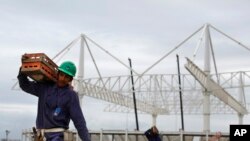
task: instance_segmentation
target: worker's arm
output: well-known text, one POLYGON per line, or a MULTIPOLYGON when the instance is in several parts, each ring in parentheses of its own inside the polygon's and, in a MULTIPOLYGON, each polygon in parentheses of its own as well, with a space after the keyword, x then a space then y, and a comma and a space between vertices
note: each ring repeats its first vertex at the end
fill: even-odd
POLYGON ((90 138, 88 130, 86 124, 86 122, 81 109, 79 100, 78 96, 74 91, 71 95, 71 99, 70 106, 69 110, 70 116, 78 132, 78 134, 83 141, 90 141, 90 138))
POLYGON ((151 134, 151 128, 146 131, 145 131, 144 135, 145 134, 148 139, 150 138, 151 134))
POLYGON ((33 95, 38 96, 40 95, 41 91, 41 86, 42 88, 41 84, 34 81, 30 81, 27 76, 27 75, 22 73, 21 70, 21 68, 20 68, 18 76, 17 76, 19 83, 20 88, 24 91, 33 95))

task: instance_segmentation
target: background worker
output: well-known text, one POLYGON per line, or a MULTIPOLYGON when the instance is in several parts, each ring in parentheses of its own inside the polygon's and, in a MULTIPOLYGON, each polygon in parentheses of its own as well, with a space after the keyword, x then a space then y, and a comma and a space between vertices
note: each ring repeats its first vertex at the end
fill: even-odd
POLYGON ((44 135, 47 141, 64 141, 64 130, 68 130, 70 121, 71 118, 76 128, 81 139, 85 141, 90 141, 90 138, 88 130, 86 126, 86 122, 81 109, 78 96, 76 92, 71 88, 70 84, 74 77, 76 73, 76 66, 71 61, 66 61, 61 64, 58 69, 59 70, 58 75, 58 79, 56 83, 47 82, 43 82, 30 81, 25 74, 19 71, 18 78, 19 84, 21 89, 26 92, 38 97, 38 110, 37 114, 36 125, 37 129, 41 131, 44 135))
POLYGON ((144 134, 145 134, 148 140, 149 141, 161 141, 161 139, 159 135, 159 132, 156 126, 152 126, 151 128, 147 130, 144 134))
POLYGON ((219 141, 219 140, 221 137, 221 132, 216 132, 215 135, 214 135, 208 140, 211 141, 219 141))

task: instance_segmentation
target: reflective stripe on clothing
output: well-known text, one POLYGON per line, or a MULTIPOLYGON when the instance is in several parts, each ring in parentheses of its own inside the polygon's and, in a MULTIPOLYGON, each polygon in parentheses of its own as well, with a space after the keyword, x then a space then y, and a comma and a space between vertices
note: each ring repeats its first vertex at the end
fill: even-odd
POLYGON ((62 139, 63 141, 63 132, 66 131, 64 128, 53 128, 49 129, 40 129, 36 130, 39 132, 37 133, 41 135, 41 136, 46 138, 46 141, 53 139, 53 141, 60 141, 57 139, 62 139), (49 134, 50 133, 52 134, 49 134), (60 133, 62 134, 59 134, 60 133))
POLYGON ((42 131, 41 132, 47 133, 54 132, 64 132, 66 130, 63 128, 53 128, 49 129, 38 129, 42 131))

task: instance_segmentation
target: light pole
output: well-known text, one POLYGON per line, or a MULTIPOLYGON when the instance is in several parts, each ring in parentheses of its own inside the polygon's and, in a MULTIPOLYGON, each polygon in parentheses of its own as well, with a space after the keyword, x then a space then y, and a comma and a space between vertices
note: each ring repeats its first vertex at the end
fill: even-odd
POLYGON ((6 141, 8 141, 8 134, 11 132, 8 130, 6 130, 6 141))

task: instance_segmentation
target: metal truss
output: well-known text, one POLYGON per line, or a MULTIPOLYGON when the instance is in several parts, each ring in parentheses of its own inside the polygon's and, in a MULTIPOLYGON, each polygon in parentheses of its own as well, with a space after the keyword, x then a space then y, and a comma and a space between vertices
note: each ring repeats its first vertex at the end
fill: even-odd
MULTIPOLYGON (((239 102, 226 91, 217 83, 209 77, 211 76, 209 75, 208 75, 197 66, 190 60, 187 58, 188 63, 186 64, 186 68, 199 82, 204 88, 205 89, 215 96, 228 105, 233 109, 239 113, 243 115, 247 113, 247 111, 243 104, 239 102)), ((240 102, 240 99, 239 100, 240 102)))
MULTIPOLYGON (((205 48, 209 51, 211 50, 216 73, 214 74, 210 74, 211 79, 218 90, 227 93, 226 96, 231 98, 237 106, 233 106, 217 95, 211 94, 209 103, 210 103, 211 114, 223 114, 248 113, 249 111, 248 105, 246 101, 245 91, 249 90, 250 82, 250 72, 238 72, 218 73, 209 30, 211 28, 225 36, 250 52, 250 48, 237 41, 221 31, 209 24, 207 24, 200 28, 176 46, 152 65, 141 74, 131 68, 127 65, 84 34, 74 40, 54 57, 53 60, 60 59, 64 55, 79 41, 81 41, 80 51, 79 68, 77 79, 74 79, 73 85, 75 86, 76 90, 81 98, 86 95, 98 99, 110 102, 112 104, 105 108, 106 111, 115 112, 128 112, 133 111, 134 108, 132 92, 131 75, 103 77, 100 72, 98 66, 92 53, 89 45, 90 43, 100 49, 122 65, 127 69, 134 72, 134 91, 136 95, 137 109, 142 112, 154 115, 173 114, 179 114, 180 112, 179 87, 178 76, 177 74, 147 74, 152 68, 158 64, 172 53, 179 48, 197 33, 203 29, 202 35, 194 54, 195 58, 197 50, 201 47, 204 35, 205 48), (98 74, 98 78, 83 79, 84 65, 84 48, 87 48, 98 74), (244 109, 243 107, 247 108, 242 111, 238 109, 244 109)), ((183 102, 183 110, 185 114, 201 114, 203 110, 204 98, 205 93, 200 81, 196 75, 185 74, 181 74, 181 83, 183 102)), ((16 89, 17 83, 15 83, 12 89, 16 89)))
MULTIPOLYGON (((160 115, 169 114, 179 114, 180 112, 179 87, 177 74, 149 74, 141 76, 135 75, 134 78, 136 80, 134 84, 138 108, 142 112, 152 114, 160 115)), ((123 76, 103 77, 102 80, 99 78, 95 78, 85 79, 81 81, 79 80, 74 80, 74 85, 80 83, 81 88, 79 94, 88 96, 114 103, 109 105, 105 109, 105 111, 114 112, 133 112, 133 106, 131 78, 128 74, 127 76, 123 76)), ((196 79, 192 75, 188 74, 181 74, 184 114, 202 114, 203 105, 203 93, 204 89, 196 79)), ((240 94, 237 92, 246 90, 250 85, 250 72, 231 72, 227 73, 211 74, 211 79, 215 78, 219 82, 218 85, 221 85, 221 90, 230 92, 231 97, 237 100, 240 94)), ((236 114, 235 110, 233 109, 226 103, 220 100, 218 97, 212 96, 210 100, 211 108, 212 109, 211 114, 236 114)), ((242 106, 246 107, 247 103, 244 102, 242 106)), ((245 96, 243 95, 243 96, 245 100, 245 96)))

